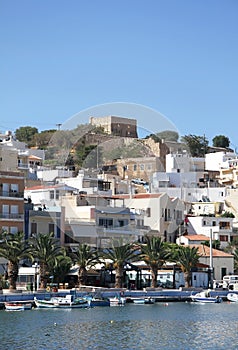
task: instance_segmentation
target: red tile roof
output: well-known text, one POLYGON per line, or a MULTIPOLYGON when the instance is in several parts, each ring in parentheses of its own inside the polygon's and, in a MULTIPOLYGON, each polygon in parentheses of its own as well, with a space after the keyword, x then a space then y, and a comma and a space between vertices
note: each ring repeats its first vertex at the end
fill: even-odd
MULTIPOLYGON (((198 252, 201 257, 210 257, 210 247, 209 247, 205 245, 198 245, 194 244, 196 245, 192 245, 193 247, 198 248, 198 252)), ((212 253, 213 257, 224 257, 229 258, 233 257, 233 255, 220 250, 214 249, 212 249, 212 253)))

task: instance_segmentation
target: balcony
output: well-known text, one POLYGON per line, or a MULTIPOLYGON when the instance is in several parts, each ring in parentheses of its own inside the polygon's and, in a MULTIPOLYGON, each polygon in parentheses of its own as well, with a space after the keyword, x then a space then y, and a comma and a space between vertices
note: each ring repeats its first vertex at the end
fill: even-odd
POLYGON ((24 196, 24 192, 12 191, 0 191, 0 197, 13 198, 22 198, 23 200, 24 196))
POLYGON ((15 214, 11 213, 13 214, 5 213, 0 213, 0 219, 3 220, 23 220, 24 218, 24 214, 19 214, 13 213, 15 214))

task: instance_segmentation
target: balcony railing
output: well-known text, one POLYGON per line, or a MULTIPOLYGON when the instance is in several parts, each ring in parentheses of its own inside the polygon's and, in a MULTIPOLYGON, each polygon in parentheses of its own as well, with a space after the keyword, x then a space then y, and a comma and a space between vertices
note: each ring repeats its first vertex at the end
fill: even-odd
POLYGON ((24 192, 10 191, 0 191, 0 197, 4 197, 19 198, 24 198, 24 192))
POLYGON ((15 214, 11 213, 13 214, 5 213, 0 213, 0 219, 10 219, 19 220, 17 219, 23 220, 24 218, 24 214, 15 214))

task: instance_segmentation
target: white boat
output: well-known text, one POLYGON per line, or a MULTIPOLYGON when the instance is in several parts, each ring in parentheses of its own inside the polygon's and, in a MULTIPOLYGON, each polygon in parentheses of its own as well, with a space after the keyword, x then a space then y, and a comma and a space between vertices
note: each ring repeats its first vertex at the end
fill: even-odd
POLYGON ((21 311, 28 310, 32 309, 32 303, 30 302, 21 302, 16 301, 12 302, 5 302, 4 305, 6 311, 21 311))
POLYGON ((227 296, 227 300, 233 302, 238 302, 238 294, 236 293, 228 293, 227 296))
POLYGON ((155 303, 155 299, 151 297, 143 297, 141 298, 137 297, 139 298, 134 297, 136 298, 131 298, 131 301, 135 304, 153 304, 155 303))
POLYGON ((91 303, 89 299, 83 298, 77 298, 72 295, 67 295, 64 297, 52 297, 49 299, 40 299, 34 298, 35 305, 39 308, 85 308, 90 307, 91 303))
POLYGON ((109 298, 110 306, 124 306, 126 302, 126 298, 121 296, 117 296, 109 298))
POLYGON ((220 303, 222 302, 222 298, 218 297, 220 296, 212 297, 210 294, 210 292, 203 291, 203 292, 198 293, 194 295, 191 295, 190 297, 193 302, 204 303, 220 303))

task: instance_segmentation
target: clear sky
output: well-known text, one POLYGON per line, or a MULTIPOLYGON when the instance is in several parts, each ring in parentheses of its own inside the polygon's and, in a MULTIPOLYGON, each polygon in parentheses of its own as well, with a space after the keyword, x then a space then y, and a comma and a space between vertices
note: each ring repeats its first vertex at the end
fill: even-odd
MULTIPOLYGON (((160 113, 174 125, 181 135, 193 134, 201 136, 205 134, 209 141, 216 135, 224 135, 230 138, 231 146, 238 146, 237 118, 238 110, 238 0, 232 0, 48 0, 0 0, 0 131, 13 130, 21 126, 36 126, 40 131, 55 128, 58 123, 64 123, 79 112, 94 106, 119 102, 145 106, 160 113)), ((138 121, 141 127, 155 132, 160 131, 160 119, 146 114, 138 121)), ((136 113, 131 112, 128 117, 137 118, 136 113)))

